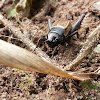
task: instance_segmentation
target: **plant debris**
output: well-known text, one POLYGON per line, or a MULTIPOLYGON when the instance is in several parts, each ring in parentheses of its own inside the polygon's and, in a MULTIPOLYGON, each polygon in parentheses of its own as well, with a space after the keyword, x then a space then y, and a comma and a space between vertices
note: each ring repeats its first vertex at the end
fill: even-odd
MULTIPOLYGON (((88 99, 92 100, 96 100, 100 99, 100 76, 94 79, 94 81, 85 82, 81 83, 82 82, 76 80, 59 77, 51 75, 37 73, 35 72, 31 72, 19 70, 14 70, 6 66, 2 65, 0 65, 0 99, 3 100, 3 99, 8 100, 19 100, 17 99, 26 100, 66 100, 70 99, 71 100, 79 100, 88 100, 88 99)), ((47 34, 48 30, 47 21, 48 18, 52 18, 54 23, 57 19, 58 20, 64 19, 69 16, 69 20, 71 21, 72 25, 75 23, 78 18, 82 13, 86 13, 86 17, 83 22, 79 31, 79 40, 75 37, 72 38, 69 45, 65 48, 64 46, 59 45, 56 52, 54 53, 52 52, 54 51, 49 48, 43 49, 41 45, 40 49, 44 51, 49 55, 49 59, 54 60, 55 60, 55 63, 61 66, 66 69, 66 65, 70 64, 77 56, 77 55, 80 51, 85 41, 88 37, 100 23, 100 17, 95 15, 94 13, 90 12, 90 7, 99 0, 76 0, 78 1, 72 0, 52 0, 53 2, 53 8, 51 8, 50 12, 42 17, 41 15, 41 20, 24 19, 20 19, 20 17, 18 16, 14 17, 16 18, 10 17, 10 18, 4 14, 4 10, 10 5, 11 5, 14 0, 6 0, 2 7, 0 9, 0 13, 1 13, 10 21, 8 22, 12 22, 15 27, 19 27, 16 29, 20 29, 21 33, 23 34, 30 39, 31 43, 33 40, 34 44, 36 44, 39 37, 44 34, 47 34)), ((78 71, 83 71, 84 73, 91 72, 95 72, 99 74, 100 74, 100 53, 98 53, 93 51, 93 52, 83 59, 81 63, 77 66, 75 67, 74 72, 75 70, 78 74, 78 71)), ((0 22, 0 39, 1 39, 19 46, 21 47, 29 50, 29 48, 24 44, 22 40, 15 36, 11 30, 0 22)), ((37 13, 32 9, 31 13, 35 15, 37 13)))

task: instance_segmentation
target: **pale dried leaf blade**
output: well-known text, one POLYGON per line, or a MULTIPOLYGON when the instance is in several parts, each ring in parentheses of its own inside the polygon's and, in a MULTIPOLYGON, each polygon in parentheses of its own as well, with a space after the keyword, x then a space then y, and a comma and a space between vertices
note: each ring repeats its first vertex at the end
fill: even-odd
POLYGON ((80 72, 76 73, 78 72, 74 72, 72 73, 73 77, 79 78, 78 79, 83 81, 86 80, 90 80, 95 78, 99 75, 98 74, 93 72, 89 73, 81 73, 83 72, 79 73, 80 72))
MULTIPOLYGON (((11 66, 9 67, 14 68, 30 71, 37 72, 41 73, 54 75, 68 78, 72 79, 81 80, 86 80, 89 78, 85 77, 82 78, 71 75, 70 72, 63 71, 63 70, 48 62, 42 59, 36 55, 24 49, 14 45, 6 42, 2 40, 0 40, 0 63, 5 65, 7 66, 11 66)), ((72 71, 71 73, 73 73, 72 71)))
POLYGON ((98 75, 94 73, 77 73, 68 71, 64 71, 61 69, 52 64, 51 63, 44 60, 37 56, 38 55, 33 54, 30 52, 24 49, 14 45, 6 42, 2 40, 0 40, 0 63, 10 67, 29 71, 37 72, 41 73, 54 75, 68 78, 78 80, 84 81, 85 80, 89 80, 95 77, 96 76, 98 75))

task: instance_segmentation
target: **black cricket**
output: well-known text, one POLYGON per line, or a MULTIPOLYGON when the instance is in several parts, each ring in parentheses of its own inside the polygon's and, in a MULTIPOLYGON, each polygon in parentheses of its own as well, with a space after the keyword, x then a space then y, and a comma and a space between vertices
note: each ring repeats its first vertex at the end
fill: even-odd
POLYGON ((64 45, 73 35, 77 34, 78 37, 78 29, 80 28, 82 21, 85 16, 85 14, 82 14, 80 17, 70 30, 67 36, 64 35, 65 29, 64 29, 60 27, 52 27, 52 23, 51 19, 48 19, 48 21, 49 31, 47 35, 42 35, 39 39, 35 49, 42 43, 45 42, 47 42, 48 46, 52 48, 53 48, 59 44, 60 44, 64 45))

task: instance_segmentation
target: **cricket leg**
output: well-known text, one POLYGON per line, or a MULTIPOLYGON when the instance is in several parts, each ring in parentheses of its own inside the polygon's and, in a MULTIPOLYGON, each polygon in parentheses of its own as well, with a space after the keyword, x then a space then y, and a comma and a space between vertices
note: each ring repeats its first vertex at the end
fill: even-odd
POLYGON ((34 50, 35 52, 36 48, 39 48, 37 47, 46 40, 46 35, 42 35, 39 39, 37 43, 36 47, 34 50))
POLYGON ((82 14, 75 24, 73 26, 71 32, 72 33, 80 28, 82 22, 85 16, 85 14, 82 14))
POLYGON ((78 31, 74 31, 73 33, 69 34, 66 38, 66 40, 68 40, 73 36, 76 34, 77 36, 77 38, 79 38, 78 31))

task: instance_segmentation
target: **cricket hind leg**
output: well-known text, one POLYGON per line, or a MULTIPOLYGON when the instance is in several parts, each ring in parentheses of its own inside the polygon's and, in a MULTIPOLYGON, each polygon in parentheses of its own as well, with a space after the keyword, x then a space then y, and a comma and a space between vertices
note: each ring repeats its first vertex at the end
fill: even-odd
POLYGON ((70 32, 72 34, 69 34, 66 38, 66 39, 70 38, 76 34, 77 36, 77 38, 79 38, 78 31, 79 27, 80 28, 83 18, 84 20, 85 14, 82 14, 81 16, 77 21, 72 28, 70 32))
POLYGON ((76 34, 77 36, 77 38, 79 38, 78 31, 74 31, 73 33, 69 34, 66 38, 66 40, 68 40, 73 36, 76 34))
POLYGON ((71 34, 72 33, 80 28, 82 22, 85 16, 85 14, 82 14, 81 16, 73 26, 71 30, 71 34))

